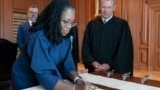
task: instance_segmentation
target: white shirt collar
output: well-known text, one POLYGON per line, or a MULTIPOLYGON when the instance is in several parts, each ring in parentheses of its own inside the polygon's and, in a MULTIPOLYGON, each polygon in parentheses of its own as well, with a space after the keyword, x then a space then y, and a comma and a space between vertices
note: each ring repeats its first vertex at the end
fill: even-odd
POLYGON ((107 22, 114 16, 112 14, 109 18, 105 19, 102 17, 102 21, 104 21, 104 19, 106 23, 107 22))
POLYGON ((30 26, 32 26, 32 21, 30 20, 28 20, 30 26))

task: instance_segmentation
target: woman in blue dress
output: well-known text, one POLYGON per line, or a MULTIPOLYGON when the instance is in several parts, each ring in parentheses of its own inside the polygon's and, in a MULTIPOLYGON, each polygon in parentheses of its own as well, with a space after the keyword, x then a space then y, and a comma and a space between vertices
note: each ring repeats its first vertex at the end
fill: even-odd
POLYGON ((44 10, 39 16, 36 22, 31 28, 23 50, 14 64, 12 70, 12 74, 13 84, 14 90, 20 90, 26 88, 27 88, 41 84, 45 89, 50 90, 94 90, 95 86, 92 85, 83 81, 78 75, 73 60, 71 52, 72 48, 71 41, 69 33, 71 28, 74 27, 75 13, 75 9, 72 4, 70 4, 68 0, 52 0, 52 1, 44 10), (64 81, 69 77, 73 82, 74 80, 74 83, 64 81))

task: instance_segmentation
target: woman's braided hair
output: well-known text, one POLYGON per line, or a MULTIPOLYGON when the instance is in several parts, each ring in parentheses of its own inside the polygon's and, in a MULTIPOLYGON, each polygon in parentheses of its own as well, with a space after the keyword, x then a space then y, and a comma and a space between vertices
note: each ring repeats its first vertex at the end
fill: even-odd
POLYGON ((52 0, 52 2, 48 5, 47 6, 38 17, 38 18, 35 24, 31 27, 30 31, 34 32, 43 28, 45 32, 46 36, 48 39, 49 40, 53 43, 58 44, 61 42, 63 37, 60 30, 61 30, 60 24, 61 20, 61 16, 64 11, 69 8, 73 8, 74 10, 74 6, 67 0, 52 0))

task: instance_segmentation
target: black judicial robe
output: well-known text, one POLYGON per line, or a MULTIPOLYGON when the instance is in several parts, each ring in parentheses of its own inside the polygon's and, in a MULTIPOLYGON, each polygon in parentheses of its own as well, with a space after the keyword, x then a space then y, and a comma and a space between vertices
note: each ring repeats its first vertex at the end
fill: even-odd
POLYGON ((133 75, 133 47, 131 34, 129 26, 127 22, 123 19, 113 16, 108 22, 104 24, 102 21, 102 18, 99 16, 89 22, 86 28, 84 37, 82 45, 82 59, 86 69, 87 67, 90 73, 91 72, 92 72, 94 68, 93 68, 91 64, 93 61, 97 61, 101 64, 104 63, 108 63, 110 66, 110 70, 114 69, 116 71, 114 72, 122 73, 131 72, 133 75))
POLYGON ((70 33, 68 33, 72 36, 73 36, 72 49, 72 54, 73 58, 76 68, 78 68, 77 65, 77 64, 79 61, 79 50, 78 46, 79 48, 78 43, 78 29, 76 25, 75 27, 71 28, 70 33))

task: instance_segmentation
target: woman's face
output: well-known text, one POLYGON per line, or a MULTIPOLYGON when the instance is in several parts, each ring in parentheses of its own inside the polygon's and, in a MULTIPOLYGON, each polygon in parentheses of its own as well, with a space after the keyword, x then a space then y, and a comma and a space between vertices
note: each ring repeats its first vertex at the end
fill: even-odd
POLYGON ((61 22, 61 32, 62 36, 66 36, 70 31, 70 29, 74 26, 75 22, 75 9, 69 8, 67 9, 62 13, 61 22))

